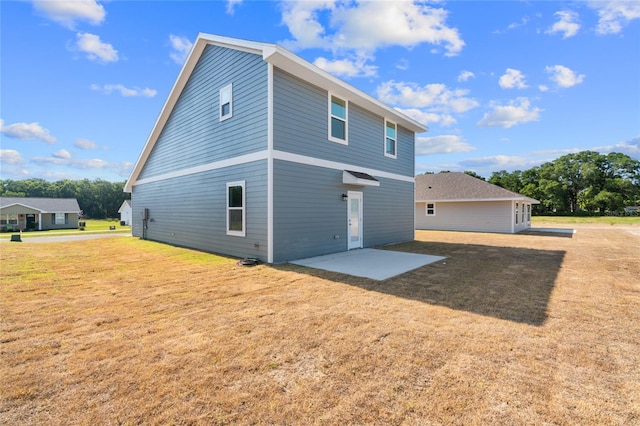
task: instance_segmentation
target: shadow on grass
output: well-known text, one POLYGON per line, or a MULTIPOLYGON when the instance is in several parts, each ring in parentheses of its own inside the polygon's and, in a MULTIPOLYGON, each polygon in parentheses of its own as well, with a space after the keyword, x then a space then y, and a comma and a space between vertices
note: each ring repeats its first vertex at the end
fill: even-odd
POLYGON ((446 259, 382 281, 378 281, 327 271, 288 264, 272 266, 279 269, 291 270, 381 293, 510 321, 538 326, 546 322, 549 299, 565 255, 563 251, 475 245, 414 241, 385 247, 385 249, 446 257, 446 259))
POLYGON ((531 229, 518 232, 518 235, 546 236, 549 237, 570 238, 574 238, 573 237, 575 233, 575 230, 571 229, 558 229, 550 228, 548 229, 531 229))

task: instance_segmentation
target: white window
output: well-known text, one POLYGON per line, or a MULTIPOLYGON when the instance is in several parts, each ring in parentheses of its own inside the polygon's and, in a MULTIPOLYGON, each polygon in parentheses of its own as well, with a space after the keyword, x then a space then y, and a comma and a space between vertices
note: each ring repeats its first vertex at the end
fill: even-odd
POLYGON ((245 233, 246 218, 245 211, 245 181, 227 182, 227 235, 241 236, 244 237, 245 233))
POLYGON ((391 158, 397 158, 397 128, 396 124, 385 120, 385 134, 384 155, 391 158))
POLYGON ((348 131, 348 102, 330 94, 329 97, 329 140, 344 144, 348 143, 347 137, 348 131))
POLYGON ((519 210, 519 203, 515 203, 515 224, 518 224, 519 210))
POLYGON ((436 214, 436 204, 434 203, 426 203, 425 215, 428 216, 435 216, 436 214))
POLYGON ((64 213, 55 213, 54 216, 54 224, 57 225, 62 225, 66 224, 66 214, 64 213))
POLYGON ((219 90, 219 115, 220 121, 222 121, 232 117, 233 113, 233 105, 232 84, 230 84, 219 90))

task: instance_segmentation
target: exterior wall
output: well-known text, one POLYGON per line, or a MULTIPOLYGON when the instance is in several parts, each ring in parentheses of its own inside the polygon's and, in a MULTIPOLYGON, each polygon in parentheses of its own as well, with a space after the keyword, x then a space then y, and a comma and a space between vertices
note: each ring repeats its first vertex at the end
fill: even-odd
POLYGON ((382 244, 412 240, 414 236, 413 221, 413 183, 381 178, 380 187, 365 187, 342 184, 342 170, 338 170, 284 161, 274 160, 274 264, 297 259, 343 251, 347 250, 347 202, 342 200, 342 195, 350 190, 363 192, 363 247, 369 247, 382 244))
POLYGON ((189 79, 139 176, 142 179, 267 149, 267 65, 259 55, 213 46, 207 46, 189 79), (233 115, 230 119, 219 121, 219 89, 233 83, 233 115))
POLYGON ((416 229, 488 232, 511 233, 514 219, 512 207, 513 201, 490 201, 486 202, 436 202, 436 216, 425 216, 425 202, 415 203, 415 225, 416 229))
MULTIPOLYGON (((0 210, 0 220, 4 226, 8 221, 16 222, 13 227, 24 230, 27 230, 27 215, 34 215, 35 223, 38 223, 40 216, 42 221, 41 228, 43 230, 68 229, 78 228, 78 216, 77 212, 72 212, 66 213, 66 224, 55 225, 52 217, 53 213, 43 213, 39 216, 40 212, 38 210, 21 206, 10 206, 0 210)), ((39 226, 35 225, 35 229, 37 230, 39 226)), ((5 225, 2 230, 6 229, 5 225)))
POLYGON ((274 72, 274 149, 331 161, 347 163, 414 177, 414 134, 398 125, 397 159, 384 157, 384 117, 375 115, 352 103, 348 105, 348 146, 328 140, 328 92, 276 68, 274 72))
POLYGON ((120 220, 125 222, 125 226, 126 224, 127 226, 131 225, 132 217, 132 210, 130 206, 129 205, 125 205, 122 209, 120 213, 120 220))
MULTIPOLYGON (((42 213, 42 230, 68 229, 73 229, 78 227, 78 215, 75 211, 74 213, 67 213, 67 223, 63 225, 56 225, 53 220, 53 213, 42 213)), ((37 215, 36 220, 37 222, 37 215)))
POLYGON ((267 161, 263 160, 240 165, 134 186, 132 195, 135 199, 132 217, 133 221, 132 230, 133 235, 151 240, 237 257, 255 257, 267 262, 267 161), (226 226, 227 205, 226 182, 245 180, 246 202, 245 208, 246 220, 246 237, 226 235, 226 226), (143 229, 142 211, 145 207, 150 210, 146 230, 143 229))

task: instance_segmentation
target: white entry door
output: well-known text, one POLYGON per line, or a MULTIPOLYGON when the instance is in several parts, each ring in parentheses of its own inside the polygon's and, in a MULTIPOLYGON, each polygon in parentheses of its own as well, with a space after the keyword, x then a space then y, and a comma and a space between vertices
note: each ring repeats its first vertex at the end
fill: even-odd
POLYGON ((363 225, 362 215, 363 209, 362 205, 363 201, 363 192, 348 191, 348 218, 347 216, 348 224, 348 250, 359 248, 363 247, 363 225))

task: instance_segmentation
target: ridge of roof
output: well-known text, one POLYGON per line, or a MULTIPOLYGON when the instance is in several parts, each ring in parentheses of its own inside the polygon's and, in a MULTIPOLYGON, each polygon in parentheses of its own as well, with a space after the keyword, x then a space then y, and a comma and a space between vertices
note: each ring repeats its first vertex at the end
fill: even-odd
POLYGON ((124 187, 124 192, 130 192, 161 132, 182 91, 202 54, 207 45, 215 45, 262 55, 263 60, 304 80, 345 98, 363 106, 381 116, 392 118, 400 125, 418 133, 428 131, 428 127, 389 106, 294 54, 280 45, 234 38, 205 33, 199 33, 162 108, 128 179, 124 187))
POLYGON ((65 198, 43 197, 0 197, 0 207, 4 208, 14 205, 19 205, 46 213, 61 212, 79 212, 80 208, 76 198, 65 198))
POLYGON ((421 175, 416 176, 416 190, 415 199, 417 202, 432 201, 480 201, 521 200, 530 202, 537 205, 539 201, 521 194, 514 192, 461 172, 447 172, 444 173, 421 175))

